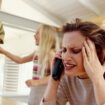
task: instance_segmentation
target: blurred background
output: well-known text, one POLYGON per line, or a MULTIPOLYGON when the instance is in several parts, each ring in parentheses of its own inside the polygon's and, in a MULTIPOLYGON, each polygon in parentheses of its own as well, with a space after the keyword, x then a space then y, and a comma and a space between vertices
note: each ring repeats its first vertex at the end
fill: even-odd
MULTIPOLYGON (((80 18, 84 20, 87 20, 92 21, 105 28, 105 0, 3 0, 0 12, 0 19, 3 23, 4 24, 5 36, 4 44, 0 46, 1 46, 9 51, 14 54, 21 56, 25 56, 34 51, 37 47, 34 40, 34 35, 39 24, 42 23, 46 24, 60 28, 65 22, 69 22, 75 18, 80 18)), ((6 97, 12 98, 13 99, 22 101, 27 102, 27 100, 29 93, 30 89, 24 84, 27 79, 31 79, 32 75, 32 67, 33 63, 31 62, 24 64, 19 65, 13 62, 9 59, 6 57, 2 55, 0 55, 0 95, 6 97)))

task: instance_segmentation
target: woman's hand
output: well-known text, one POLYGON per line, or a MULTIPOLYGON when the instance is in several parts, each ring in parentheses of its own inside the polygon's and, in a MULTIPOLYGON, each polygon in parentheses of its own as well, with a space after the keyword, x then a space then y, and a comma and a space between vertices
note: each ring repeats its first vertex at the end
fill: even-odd
POLYGON ((88 40, 84 42, 84 46, 82 50, 83 55, 84 65, 86 71, 89 77, 92 81, 96 81, 101 79, 105 79, 103 77, 105 70, 105 64, 103 65, 102 66, 99 60, 97 55, 95 46, 93 42, 91 40, 87 39, 88 40))
POLYGON ((57 52, 56 53, 52 61, 52 66, 54 66, 55 60, 57 58, 62 59, 61 54, 62 53, 61 50, 57 52))
POLYGON ((52 78, 57 81, 58 80, 60 80, 63 74, 64 68, 62 61, 61 55, 61 51, 59 52, 57 52, 53 61, 52 72, 52 78))
MULTIPOLYGON (((57 92, 60 81, 58 80, 54 80, 52 76, 50 76, 48 84, 44 95, 44 99, 47 101, 54 99, 55 99, 57 92)), ((57 58, 61 59, 61 51, 57 52, 54 58, 53 58, 51 70, 53 73, 52 69, 53 71, 53 67, 55 63, 55 59, 57 58)), ((51 73, 51 75, 52 75, 52 74, 51 73)))
POLYGON ((29 87, 38 86, 39 85, 39 81, 37 80, 33 80, 31 79, 26 81, 26 85, 29 87))

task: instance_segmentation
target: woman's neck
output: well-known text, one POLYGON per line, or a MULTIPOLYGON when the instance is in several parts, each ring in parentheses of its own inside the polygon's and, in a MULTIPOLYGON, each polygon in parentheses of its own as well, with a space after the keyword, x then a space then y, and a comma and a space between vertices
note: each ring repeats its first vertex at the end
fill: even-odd
POLYGON ((79 79, 88 79, 89 78, 87 74, 83 74, 85 75, 77 76, 79 79))

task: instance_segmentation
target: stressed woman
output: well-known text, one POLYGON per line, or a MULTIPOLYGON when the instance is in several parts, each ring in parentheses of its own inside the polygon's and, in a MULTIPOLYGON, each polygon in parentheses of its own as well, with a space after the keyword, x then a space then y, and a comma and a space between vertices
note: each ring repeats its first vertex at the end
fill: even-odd
MULTIPOLYGON (((105 70, 105 31, 95 24, 90 22, 83 22, 79 19, 76 19, 75 22, 69 23, 68 22, 65 26, 64 25, 62 30, 63 32, 62 51, 56 54, 56 57, 63 60, 62 61, 64 66, 64 72, 59 80, 55 80, 52 75, 51 77, 50 77, 48 85, 45 93, 40 105, 66 105, 67 101, 68 103, 69 101, 70 105, 103 105, 105 102, 105 82, 104 78, 105 70)), ((54 69, 54 64, 53 67, 54 69)))
POLYGON ((51 68, 51 63, 56 51, 59 49, 59 41, 57 33, 55 28, 47 25, 40 25, 38 28, 36 33, 34 37, 36 42, 36 45, 38 45, 38 50, 29 55, 24 57, 20 57, 11 53, 0 47, 0 53, 3 54, 8 57, 15 62, 20 64, 25 63, 31 61, 33 61, 33 75, 32 79, 26 81, 26 83, 30 88, 31 86, 31 92, 29 98, 28 104, 31 105, 37 105, 39 104, 42 97, 45 89, 48 82, 49 77, 51 70, 50 72, 51 68))

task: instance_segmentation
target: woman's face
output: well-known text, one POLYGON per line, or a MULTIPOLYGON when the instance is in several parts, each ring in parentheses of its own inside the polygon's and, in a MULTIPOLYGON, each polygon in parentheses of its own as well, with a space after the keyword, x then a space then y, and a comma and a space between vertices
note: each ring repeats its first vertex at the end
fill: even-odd
POLYGON ((65 70, 65 74, 69 76, 81 76, 81 77, 85 75, 86 75, 86 73, 83 65, 83 61, 82 52, 83 42, 84 42, 86 38, 83 36, 82 35, 79 31, 75 31, 73 32, 68 32, 64 34, 62 45, 62 59, 64 64, 65 70))
POLYGON ((34 36, 36 44, 37 45, 39 45, 40 37, 39 31, 38 30, 34 36))

